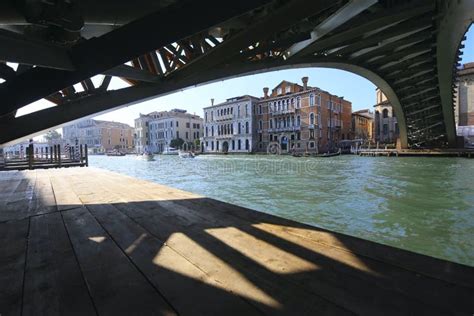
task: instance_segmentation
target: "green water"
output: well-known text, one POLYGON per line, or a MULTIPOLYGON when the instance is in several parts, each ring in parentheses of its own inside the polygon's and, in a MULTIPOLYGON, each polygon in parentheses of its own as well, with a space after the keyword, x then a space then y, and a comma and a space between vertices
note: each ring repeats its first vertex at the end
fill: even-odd
POLYGON ((90 165, 159 183, 301 222, 425 254, 474 266, 474 159, 452 158, 369 158, 354 156, 344 156, 329 158, 302 158, 270 156, 200 156, 195 159, 181 159, 176 156, 157 156, 157 161, 149 162, 138 160, 132 156, 120 157, 90 156, 90 165))

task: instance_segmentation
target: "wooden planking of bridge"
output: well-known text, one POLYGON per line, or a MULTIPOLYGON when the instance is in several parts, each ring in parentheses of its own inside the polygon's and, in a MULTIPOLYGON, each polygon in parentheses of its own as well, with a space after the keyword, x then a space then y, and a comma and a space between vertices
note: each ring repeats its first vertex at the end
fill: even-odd
POLYGON ((251 315, 255 314, 318 315, 361 314, 365 315, 438 314, 472 315, 474 311, 474 268, 421 255, 294 222, 157 184, 93 168, 59 169, 0 172, 0 315, 174 315, 251 315))

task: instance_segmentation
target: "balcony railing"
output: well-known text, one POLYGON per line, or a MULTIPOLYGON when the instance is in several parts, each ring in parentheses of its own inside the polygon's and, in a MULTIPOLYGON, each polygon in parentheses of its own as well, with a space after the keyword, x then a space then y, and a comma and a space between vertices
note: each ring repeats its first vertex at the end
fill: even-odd
POLYGON ((268 132, 272 133, 275 132, 279 132, 294 131, 298 131, 302 128, 299 126, 290 126, 288 127, 272 128, 268 129, 268 132))
POLYGON ((271 111, 270 113, 275 116, 278 115, 282 115, 295 113, 295 109, 293 108, 289 109, 281 110, 274 111, 271 111))

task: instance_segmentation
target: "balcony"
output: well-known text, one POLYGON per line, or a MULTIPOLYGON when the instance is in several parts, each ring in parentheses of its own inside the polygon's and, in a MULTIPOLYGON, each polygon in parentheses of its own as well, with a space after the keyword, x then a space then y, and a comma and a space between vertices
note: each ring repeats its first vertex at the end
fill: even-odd
POLYGON ((289 114, 291 114, 295 113, 295 109, 293 108, 289 109, 273 111, 269 112, 274 116, 289 114))
POLYGON ((233 120, 234 117, 233 114, 225 114, 227 115, 215 116, 214 115, 215 121, 224 121, 233 120))
POLYGON ((268 129, 269 134, 270 133, 281 132, 289 132, 298 131, 302 128, 299 126, 291 126, 287 127, 273 128, 268 129))

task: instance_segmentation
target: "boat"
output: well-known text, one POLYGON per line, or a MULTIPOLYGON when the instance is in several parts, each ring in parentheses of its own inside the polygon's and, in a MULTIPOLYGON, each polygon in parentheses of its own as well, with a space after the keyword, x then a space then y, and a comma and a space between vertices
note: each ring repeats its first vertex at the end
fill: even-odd
POLYGON ((195 158, 195 157, 194 153, 190 152, 181 151, 180 149, 179 153, 179 157, 182 158, 195 158))
POLYGON ((109 156, 125 156, 125 153, 118 151, 115 150, 111 152, 107 152, 106 155, 109 156))
POLYGON ((338 152, 332 153, 327 152, 329 153, 327 153, 314 155, 313 157, 322 157, 320 158, 332 157, 341 155, 341 149, 339 149, 338 152))
POLYGON ((177 155, 179 154, 179 150, 175 149, 176 148, 168 147, 170 148, 166 148, 162 153, 164 155, 177 155))
POLYGON ((144 153, 140 155, 139 154, 137 158, 142 160, 149 161, 154 161, 155 159, 154 160, 154 155, 152 153, 144 152, 144 153))

